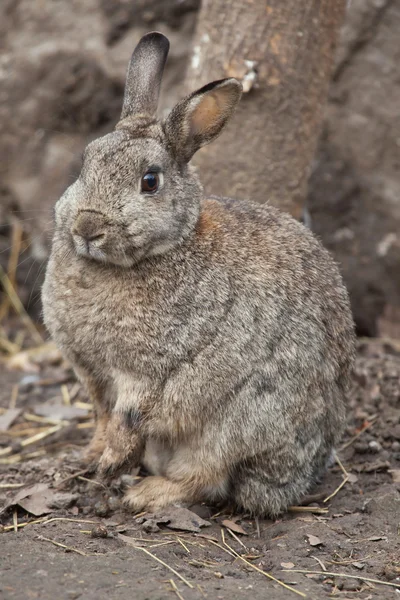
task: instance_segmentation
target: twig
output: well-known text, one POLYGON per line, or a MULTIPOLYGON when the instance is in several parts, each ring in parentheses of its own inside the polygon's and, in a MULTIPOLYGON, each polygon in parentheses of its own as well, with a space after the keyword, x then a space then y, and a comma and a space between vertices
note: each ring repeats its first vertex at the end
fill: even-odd
POLYGON ((195 587, 187 580, 172 567, 147 550, 147 549, 136 545, 131 542, 128 536, 125 536, 119 533, 118 537, 130 545, 134 548, 141 551, 145 553, 168 569, 176 575, 180 579, 190 588, 192 589, 195 587))
POLYGON ((317 507, 305 506, 291 506, 289 507, 288 508, 288 512, 295 513, 303 513, 322 514, 327 514, 330 510, 326 508, 317 507))
POLYGON ((15 464, 22 461, 23 460, 27 460, 45 455, 46 453, 45 449, 40 449, 40 450, 33 452, 25 454, 20 454, 20 453, 4 458, 0 458, 0 464, 15 464))
MULTIPOLYGON (((88 520, 76 519, 61 517, 56 517, 48 519, 46 517, 32 521, 18 523, 18 529, 26 527, 28 525, 41 524, 45 524, 50 523, 56 521, 63 521, 81 523, 95 524, 99 524, 99 521, 88 520)), ((5 532, 13 530, 14 525, 4 527, 3 531, 5 532)))
POLYGON ((19 385, 17 384, 13 386, 11 396, 9 405, 9 409, 15 409, 18 397, 19 391, 19 385))
POLYGON ((173 579, 170 579, 169 582, 170 583, 173 590, 179 599, 180 600, 184 600, 183 596, 180 593, 173 579))
MULTIPOLYGON (((93 404, 91 403, 77 401, 73 403, 75 407, 90 411, 94 410, 93 409, 93 404)), ((80 383, 79 386, 80 388, 80 383)), ((72 392, 71 393, 72 395, 72 392)))
POLYGON ((228 528, 227 529, 228 533, 248 552, 248 549, 242 541, 242 540, 238 538, 233 531, 228 528))
POLYGON ((340 453, 342 451, 351 445, 355 441, 366 431, 374 424, 377 418, 377 415, 373 417, 375 418, 371 418, 369 422, 354 436, 340 447, 339 449, 340 453))
POLYGON ((305 598, 308 596, 302 592, 297 590, 281 581, 273 576, 269 573, 261 569, 244 558, 236 552, 233 548, 229 546, 225 540, 224 532, 221 530, 224 545, 229 549, 230 553, 241 560, 253 569, 262 574, 269 579, 273 580, 280 585, 296 594, 301 596, 305 598))
POLYGON ((336 453, 335 455, 335 459, 337 463, 342 471, 343 475, 343 480, 339 486, 327 497, 323 500, 323 503, 325 503, 332 499, 344 486, 348 481, 349 479, 349 474, 343 465, 338 455, 336 453))
POLYGON ((348 481, 349 479, 348 475, 347 477, 345 477, 339 486, 327 497, 322 501, 325 503, 332 499, 342 488, 348 481))
MULTIPOLYGON (((15 288, 16 280, 16 273, 18 265, 18 261, 21 248, 23 229, 20 223, 16 220, 14 220, 12 230, 12 240, 11 251, 8 263, 8 278, 12 286, 15 288)), ((8 316, 10 301, 9 297, 5 297, 1 307, 0 308, 0 320, 8 316)))
POLYGON ((64 486, 65 484, 74 479, 80 477, 84 475, 88 472, 88 469, 86 468, 71 475, 63 479, 56 487, 56 489, 58 489, 64 486))
POLYGON ((62 395, 63 403, 68 406, 71 406, 71 399, 69 393, 69 391, 67 385, 63 384, 62 386, 61 384, 61 391, 62 395))
POLYGON ((56 425, 56 424, 61 425, 68 425, 69 423, 68 421, 64 420, 51 418, 47 417, 43 417, 33 414, 28 413, 24 413, 23 415, 24 419, 29 421, 41 423, 46 423, 56 425))
POLYGON ((76 553, 83 556, 87 556, 88 555, 84 552, 75 548, 67 546, 67 545, 57 542, 56 541, 49 538, 47 538, 43 536, 38 536, 39 541, 45 541, 49 542, 58 547, 60 547, 68 551, 76 553))
POLYGON ((26 484, 22 483, 6 483, 4 484, 0 483, 0 489, 7 489, 23 487, 26 484))
POLYGON ((400 584, 378 580, 360 576, 361 575, 352 575, 345 573, 337 573, 325 571, 315 571, 296 569, 282 569, 283 572, 290 573, 294 572, 298 573, 322 575, 337 577, 349 578, 356 579, 362 581, 384 585, 394 587, 400 590, 400 584))
POLYGON ((76 477, 78 478, 77 479, 99 486, 106 490, 108 489, 106 485, 104 483, 94 480, 88 478, 80 475, 76 477))
POLYGON ((28 314, 25 309, 12 284, 8 276, 0 264, 0 281, 13 307, 19 315, 22 321, 27 328, 30 332, 35 342, 39 344, 43 344, 45 342, 28 314))
POLYGON ((342 471, 343 474, 346 478, 348 475, 348 473, 346 469, 342 463, 337 453, 335 453, 335 459, 337 463, 342 471))
POLYGON ((13 526, 14 532, 18 533, 18 514, 17 509, 14 509, 13 514, 13 526))
POLYGON ((178 542, 179 542, 186 551, 189 555, 190 553, 190 551, 181 539, 182 538, 177 537, 178 542))
MULTIPOLYGON (((56 426, 46 429, 46 431, 36 434, 20 442, 21 447, 26 447, 35 443, 47 437, 60 430, 63 427, 60 425, 56 425, 56 426)), ((4 456, 10 454, 13 449, 10 445, 0 451, 0 456, 4 456)))
POLYGON ((148 546, 150 548, 154 548, 168 545, 173 544, 177 543, 176 542, 175 540, 168 540, 170 541, 166 541, 155 544, 148 546))
POLYGON ((142 551, 167 568, 172 572, 188 586, 188 587, 193 589, 194 586, 173 568, 153 554, 146 549, 138 546, 132 546, 137 549, 142 551))
POLYGON ((33 436, 22 441, 21 444, 22 447, 26 447, 44 439, 49 436, 63 428, 63 426, 59 424, 50 428, 43 432, 37 434, 33 436))
POLYGON ((312 555, 311 558, 312 558, 317 561, 320 565, 324 572, 328 571, 327 570, 323 562, 317 557, 312 555))

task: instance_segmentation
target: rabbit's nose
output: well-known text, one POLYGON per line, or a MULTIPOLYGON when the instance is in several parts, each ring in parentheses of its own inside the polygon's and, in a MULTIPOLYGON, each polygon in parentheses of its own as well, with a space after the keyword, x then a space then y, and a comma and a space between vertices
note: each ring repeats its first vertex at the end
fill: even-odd
POLYGON ((79 236, 88 242, 91 241, 99 240, 105 236, 105 223, 102 215, 91 211, 82 211, 78 215, 73 228, 73 234, 79 236))

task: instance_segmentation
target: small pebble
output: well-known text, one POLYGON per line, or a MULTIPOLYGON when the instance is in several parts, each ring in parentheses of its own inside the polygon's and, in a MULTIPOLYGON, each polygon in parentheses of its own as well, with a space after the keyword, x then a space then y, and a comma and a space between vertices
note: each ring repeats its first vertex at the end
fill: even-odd
POLYGON ((105 517, 109 515, 110 511, 110 509, 107 503, 101 501, 97 501, 94 507, 94 511, 97 516, 101 517, 105 517))
POLYGON ((66 592, 66 596, 68 599, 69 600, 76 600, 82 596, 81 592, 73 590, 71 590, 66 592))
POLYGON ((36 382, 40 380, 40 376, 38 375, 27 375, 23 377, 22 378, 19 383, 20 390, 26 390, 32 387, 36 382))
POLYGON ((370 441, 368 445, 371 452, 376 453, 380 452, 382 449, 382 447, 380 443, 374 440, 372 441, 370 441))
POLYGON ((367 443, 363 442, 358 442, 354 443, 354 450, 359 454, 364 454, 368 452, 369 451, 369 447, 367 443))
POLYGON ((146 533, 156 533, 160 531, 159 527, 155 521, 151 519, 148 520, 144 522, 142 526, 142 530, 146 533))
POLYGON ((344 579, 343 581, 343 585, 342 589, 346 591, 358 591, 360 587, 360 584, 358 580, 354 579, 344 579))
POLYGON ((394 441, 391 446, 392 450, 396 452, 400 450, 400 442, 398 441, 394 441))
POLYGON ((107 528, 103 525, 95 525, 91 530, 91 537, 94 538, 107 538, 108 536, 108 532, 107 528))
POLYGON ((114 496, 112 496, 108 498, 108 505, 111 511, 115 512, 121 508, 121 504, 120 499, 114 496))

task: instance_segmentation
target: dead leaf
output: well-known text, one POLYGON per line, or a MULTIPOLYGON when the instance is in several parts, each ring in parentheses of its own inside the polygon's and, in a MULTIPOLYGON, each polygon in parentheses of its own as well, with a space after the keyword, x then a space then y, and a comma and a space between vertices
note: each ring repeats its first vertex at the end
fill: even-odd
POLYGON ((376 472, 385 470, 389 469, 391 465, 389 461, 381 461, 379 460, 372 463, 366 464, 364 465, 362 470, 367 473, 372 472, 376 472))
MULTIPOLYGON (((400 470, 390 470, 388 471, 391 475, 394 483, 400 483, 400 470)), ((0 420, 1 422, 1 418, 0 416, 0 420)))
POLYGON ((81 417, 84 417, 88 415, 88 409, 79 408, 73 405, 65 405, 58 402, 56 403, 52 403, 48 402, 50 403, 41 404, 34 407, 34 411, 37 415, 45 417, 56 420, 70 420, 81 417))
POLYGON ((283 562, 282 561, 281 566, 286 569, 291 569, 295 566, 294 563, 290 562, 283 562))
POLYGON ((191 532, 196 533, 200 533, 200 528, 210 526, 211 523, 203 519, 188 509, 180 507, 169 507, 165 512, 148 515, 148 518, 153 520, 158 523, 165 523, 166 526, 171 529, 191 532))
POLYGON ((323 545, 323 542, 318 537, 311 534, 306 534, 309 542, 311 546, 316 546, 323 545))
POLYGON ((358 476, 356 474, 352 473, 348 473, 348 474, 347 478, 349 482, 353 484, 358 482, 358 476))
POLYGON ((70 508, 80 496, 77 494, 60 492, 55 489, 49 488, 47 484, 40 483, 22 489, 5 505, 1 513, 15 506, 19 506, 35 516, 39 516, 50 513, 55 509, 63 509, 70 508))
POLYGON ((360 562, 356 562, 358 561, 351 563, 353 566, 360 570, 362 570, 365 566, 365 564, 360 562))
POLYGON ((18 506, 35 516, 40 516, 52 512, 51 504, 54 498, 54 490, 50 489, 46 484, 38 483, 20 490, 4 507, 2 511, 3 512, 11 507, 18 506))
POLYGON ((0 415, 0 431, 7 431, 12 424, 21 413, 23 409, 8 409, 4 414, 0 415))
POLYGON ((221 524, 228 529, 234 532, 235 533, 243 535, 248 535, 248 534, 240 525, 235 522, 231 520, 227 519, 223 520, 221 524))

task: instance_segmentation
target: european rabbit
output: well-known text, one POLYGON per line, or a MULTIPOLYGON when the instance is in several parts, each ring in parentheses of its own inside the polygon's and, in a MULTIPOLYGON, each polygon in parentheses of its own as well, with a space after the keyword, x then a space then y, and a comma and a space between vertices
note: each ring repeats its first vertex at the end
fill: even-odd
MULTIPOLYGON (((354 332, 348 297, 338 270, 329 254, 303 225, 271 206, 223 198, 205 197, 195 171, 188 164, 195 151, 218 136, 240 99, 242 86, 234 78, 213 82, 180 101, 161 124, 155 117, 162 74, 169 47, 168 39, 156 32, 142 37, 130 61, 121 119, 115 131, 91 143, 86 149, 81 175, 56 204, 56 229, 43 292, 45 324, 89 391, 96 408, 97 426, 88 457, 98 462, 99 473, 109 476, 142 463, 154 474, 126 492, 125 500, 133 510, 155 510, 170 503, 219 499, 233 501, 239 508, 261 515, 276 515, 298 501, 323 471, 344 427, 345 399, 354 352, 354 332)), ((262 164, 254 166, 254 177, 262 164)))

